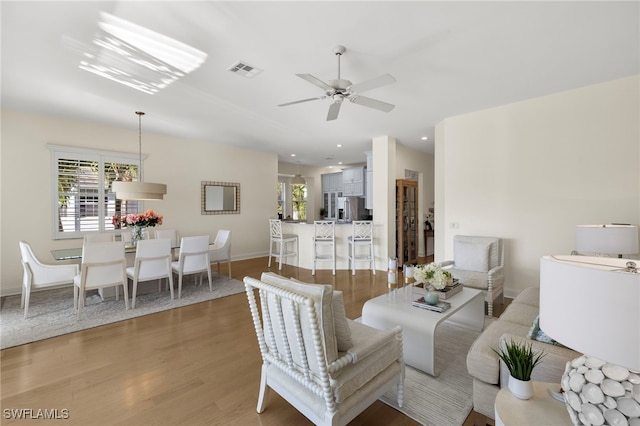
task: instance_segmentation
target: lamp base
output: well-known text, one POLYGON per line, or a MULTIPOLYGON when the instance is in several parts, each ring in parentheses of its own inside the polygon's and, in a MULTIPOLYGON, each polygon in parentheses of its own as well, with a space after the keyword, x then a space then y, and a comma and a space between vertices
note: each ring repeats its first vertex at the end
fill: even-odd
POLYGON ((640 373, 631 371, 625 368, 584 355, 567 363, 561 383, 568 412, 574 425, 620 425, 624 424, 635 425, 640 425, 640 373))

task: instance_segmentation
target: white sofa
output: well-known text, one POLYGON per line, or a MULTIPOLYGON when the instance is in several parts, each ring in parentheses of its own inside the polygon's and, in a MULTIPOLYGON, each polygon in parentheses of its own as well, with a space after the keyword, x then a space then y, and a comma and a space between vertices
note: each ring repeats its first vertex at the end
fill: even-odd
POLYGON ((579 353, 565 347, 530 339, 527 335, 539 313, 539 287, 531 287, 522 291, 508 306, 500 317, 489 324, 472 345, 467 355, 467 370, 473 378, 473 395, 474 411, 493 419, 495 399, 500 388, 506 386, 509 374, 506 368, 492 348, 498 349, 501 339, 508 341, 523 341, 531 344, 534 351, 544 351, 545 355, 542 362, 533 370, 532 380, 559 383, 565 368, 566 362, 578 357, 579 353))
POLYGON ((331 285, 306 284, 271 273, 263 273, 260 280, 244 277, 247 295, 263 361, 257 408, 259 413, 265 409, 268 390, 273 389, 315 424, 332 425, 345 425, 390 389, 397 388, 398 404, 402 405, 404 366, 402 354, 402 333, 399 327, 392 330, 378 330, 348 319, 345 315, 341 292, 334 291, 331 285))

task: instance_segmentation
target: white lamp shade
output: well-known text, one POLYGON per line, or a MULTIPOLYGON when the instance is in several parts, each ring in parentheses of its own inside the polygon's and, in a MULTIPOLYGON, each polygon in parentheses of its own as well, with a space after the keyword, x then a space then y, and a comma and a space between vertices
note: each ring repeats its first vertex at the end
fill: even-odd
POLYGON ((167 191, 165 184, 131 181, 133 182, 124 182, 118 181, 112 183, 112 191, 116 193, 116 198, 123 200, 162 200, 167 191))
POLYGON ((540 270, 540 328, 551 337, 564 345, 584 354, 637 371, 640 370, 640 273, 623 272, 625 265, 630 259, 624 259, 582 256, 546 256, 541 259, 540 270))
POLYGON ((575 231, 575 249, 579 252, 584 252, 602 254, 620 254, 624 255, 635 254, 640 253, 639 242, 638 227, 635 225, 577 225, 575 231))

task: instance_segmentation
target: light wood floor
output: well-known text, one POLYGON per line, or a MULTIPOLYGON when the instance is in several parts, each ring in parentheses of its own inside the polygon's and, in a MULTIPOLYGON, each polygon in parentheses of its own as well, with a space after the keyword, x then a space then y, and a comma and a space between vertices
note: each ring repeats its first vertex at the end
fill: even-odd
MULTIPOLYGON (((67 409, 69 419, 55 421, 60 424, 71 425, 294 425, 311 424, 273 391, 270 395, 267 408, 261 415, 255 412, 259 382, 261 361, 245 293, 159 313, 3 350, 0 354, 2 424, 43 425, 52 422, 44 420, 8 420, 8 409, 32 409, 32 416, 37 416, 39 410, 57 410, 61 418, 67 409)), ((380 271, 375 276, 369 271, 359 270, 354 277, 347 271, 337 271, 335 278, 330 271, 318 271, 314 278, 308 270, 284 265, 281 274, 309 282, 330 283, 344 292, 345 308, 349 318, 359 317, 365 301, 386 291, 386 274, 380 271)), ((376 402, 353 421, 351 425, 414 425, 418 423, 380 402, 376 402)), ((232 262, 233 277, 240 280, 245 276, 259 277, 267 269, 267 257, 232 262)), ((464 426, 494 424, 491 420, 472 411, 464 426)), ((277 265, 270 270, 278 273, 277 265)))

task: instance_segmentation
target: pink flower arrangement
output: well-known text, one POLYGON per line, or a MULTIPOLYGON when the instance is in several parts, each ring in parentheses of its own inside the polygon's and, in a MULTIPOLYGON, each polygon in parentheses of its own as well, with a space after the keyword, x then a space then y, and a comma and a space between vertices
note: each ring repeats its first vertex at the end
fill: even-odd
POLYGON ((122 217, 116 214, 112 218, 112 224, 116 227, 123 226, 121 227, 133 226, 137 226, 154 227, 157 225, 162 225, 163 221, 163 216, 159 215, 151 209, 149 209, 142 213, 133 214, 128 214, 122 217))

